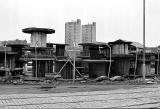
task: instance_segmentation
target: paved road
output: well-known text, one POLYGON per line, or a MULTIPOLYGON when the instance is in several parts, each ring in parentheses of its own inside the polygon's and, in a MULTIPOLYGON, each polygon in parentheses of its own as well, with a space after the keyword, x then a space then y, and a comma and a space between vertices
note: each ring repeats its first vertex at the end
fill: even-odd
POLYGON ((160 109, 160 85, 154 85, 143 88, 125 89, 121 89, 109 91, 102 91, 86 92, 66 93, 43 94, 16 94, 4 95, 0 95, 0 108, 13 109, 13 108, 17 109, 22 108, 26 108, 30 109, 37 108, 140 108, 145 107, 143 108, 148 108, 153 107, 151 108, 159 107, 160 109))

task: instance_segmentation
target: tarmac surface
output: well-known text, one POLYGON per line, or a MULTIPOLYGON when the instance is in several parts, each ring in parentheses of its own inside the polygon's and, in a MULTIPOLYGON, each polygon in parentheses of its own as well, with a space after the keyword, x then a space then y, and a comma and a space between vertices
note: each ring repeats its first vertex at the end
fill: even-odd
POLYGON ((160 108, 160 85, 156 84, 157 85, 150 85, 146 87, 136 87, 128 89, 120 89, 104 91, 93 91, 87 92, 61 93, 55 93, 35 94, 1 94, 0 97, 0 108, 5 109, 22 109, 29 108, 27 109, 48 108, 160 108))

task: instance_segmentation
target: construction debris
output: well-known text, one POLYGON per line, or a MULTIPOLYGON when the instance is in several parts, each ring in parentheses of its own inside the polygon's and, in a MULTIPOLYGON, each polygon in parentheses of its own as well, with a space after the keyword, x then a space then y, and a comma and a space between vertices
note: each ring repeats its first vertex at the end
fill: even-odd
POLYGON ((95 81, 100 82, 98 81, 108 80, 108 77, 106 76, 100 76, 96 78, 95 81))
POLYGON ((121 76, 115 76, 109 79, 112 81, 124 81, 124 78, 121 76))

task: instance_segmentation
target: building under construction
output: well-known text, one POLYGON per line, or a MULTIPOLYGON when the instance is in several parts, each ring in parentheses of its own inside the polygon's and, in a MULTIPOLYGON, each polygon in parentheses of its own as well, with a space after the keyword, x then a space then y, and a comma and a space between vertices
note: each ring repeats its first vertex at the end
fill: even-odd
POLYGON ((31 34, 31 42, 29 47, 24 48, 24 52, 25 52, 22 58, 26 60, 26 62, 31 62, 32 64, 32 72, 29 72, 32 74, 28 74, 29 76, 34 77, 45 77, 45 74, 52 73, 53 71, 53 69, 55 58, 54 48, 49 46, 47 46, 47 34, 50 34, 55 33, 55 30, 51 29, 41 28, 26 28, 22 30, 24 33, 28 33, 31 34))
POLYGON ((22 50, 26 45, 27 47, 27 41, 25 40, 20 40, 16 39, 16 40, 5 41, 1 42, 0 51, 0 76, 4 76, 6 77, 11 76, 15 76, 22 75, 23 71, 23 68, 25 61, 21 60, 20 59, 22 55, 22 50))
MULTIPOLYGON (((112 59, 115 61, 112 64, 111 71, 111 75, 116 75, 127 76, 127 75, 131 77, 136 76, 142 76, 143 66, 142 67, 143 61, 143 45, 140 44, 136 42, 127 41, 119 39, 113 42, 109 42, 110 47, 111 45, 112 51, 112 59)), ((159 65, 159 58, 158 60, 159 55, 156 47, 154 48, 152 48, 146 47, 145 57, 146 69, 146 76, 154 75, 156 74, 160 74, 158 73, 159 65)))
MULTIPOLYGON (((118 75, 121 76, 125 76, 127 75, 131 77, 142 76, 142 68, 143 46, 136 42, 127 41, 119 39, 113 42, 105 43, 100 42, 86 43, 80 43, 79 45, 82 49, 77 52, 81 53, 78 56, 76 55, 77 49, 72 49, 72 57, 64 48, 69 45, 63 44, 47 43, 47 34, 51 34, 56 31, 52 29, 40 28, 26 28, 21 31, 31 34, 31 42, 29 45, 26 40, 4 41, 0 43, 0 76, 9 76, 9 75, 13 76, 24 75, 30 77, 42 78, 49 74, 54 75, 60 75, 64 79, 73 79, 73 78, 77 79, 86 76, 90 78, 96 78, 100 76, 106 76, 110 77, 118 75)), ((146 65, 146 76, 158 74, 160 70, 159 65, 159 52, 157 47, 146 47, 146 51, 145 53, 146 57, 145 61, 146 65)))
POLYGON ((78 58, 81 58, 81 64, 84 69, 82 69, 82 73, 90 75, 89 76, 89 78, 96 78, 100 76, 105 76, 110 74, 110 70, 111 64, 113 60, 109 57, 111 57, 110 54, 110 50, 111 52, 109 45, 106 43, 98 42, 94 42, 96 43, 84 43, 80 44, 83 48, 83 50, 78 58))
MULTIPOLYGON (((56 74, 61 76, 64 79, 73 79, 74 73, 72 72, 75 72, 75 78, 80 78, 84 76, 88 76, 90 78, 96 78, 100 76, 108 76, 110 77, 118 75, 121 76, 128 76, 133 77, 138 76, 142 76, 142 54, 143 46, 140 44, 136 42, 127 41, 119 39, 113 42, 105 43, 100 42, 90 43, 82 43, 78 45, 82 46, 82 51, 80 51, 80 55, 74 57, 69 55, 65 50, 66 44, 47 43, 47 45, 45 48, 41 47, 37 48, 38 47, 28 47, 30 48, 25 51, 30 50, 30 55, 28 55, 28 59, 32 60, 33 71, 33 75, 32 76, 36 77, 36 60, 37 62, 37 77, 45 77, 45 74, 50 73, 56 74), (43 57, 41 52, 45 52, 44 53, 43 57), (35 53, 38 51, 37 56, 35 53), (34 50, 36 49, 37 51, 34 50), (74 68, 75 65, 75 70, 74 68)), ((156 48, 146 48, 146 69, 147 75, 158 74, 159 68, 158 62, 159 64, 158 57, 158 52, 156 52, 156 48)), ((73 53, 77 50, 72 50, 73 53)))
MULTIPOLYGON (((65 49, 66 44, 53 44, 56 45, 56 58, 57 56, 55 63, 55 71, 63 77, 63 79, 73 79, 74 69, 75 71, 75 79, 81 78, 82 77, 87 76, 90 78, 96 78, 100 76, 104 76, 109 74, 107 73, 110 73, 110 70, 111 62, 113 62, 110 57, 110 49, 108 44, 107 43, 103 43, 98 42, 94 43, 84 43, 78 44, 83 48, 79 56, 77 56, 75 55, 74 57, 69 55, 65 49), (75 65, 75 70, 74 68, 75 65)), ((72 50, 73 54, 76 53, 77 49, 73 50, 75 49, 72 50)))

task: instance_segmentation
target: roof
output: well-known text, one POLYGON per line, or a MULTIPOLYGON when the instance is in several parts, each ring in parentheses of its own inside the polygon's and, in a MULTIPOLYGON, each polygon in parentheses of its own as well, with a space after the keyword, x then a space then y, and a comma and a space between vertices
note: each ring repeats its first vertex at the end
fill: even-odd
POLYGON ((143 48, 143 45, 137 42, 132 42, 130 45, 134 46, 138 48, 143 48))
POLYGON ((55 33, 55 30, 54 29, 42 28, 30 27, 32 28, 28 28, 22 29, 22 32, 27 33, 40 32, 47 33, 45 34, 50 34, 55 33))
POLYGON ((113 42, 109 42, 109 44, 123 44, 123 43, 127 44, 131 44, 133 42, 124 40, 121 39, 119 39, 113 42))
POLYGON ((12 46, 23 46, 27 45, 27 41, 25 40, 21 40, 15 39, 17 40, 11 40, 7 41, 7 45, 12 46))
POLYGON ((102 42, 93 42, 91 43, 79 43, 79 45, 98 45, 99 47, 99 45, 103 46, 104 45, 108 45, 108 43, 102 42))

